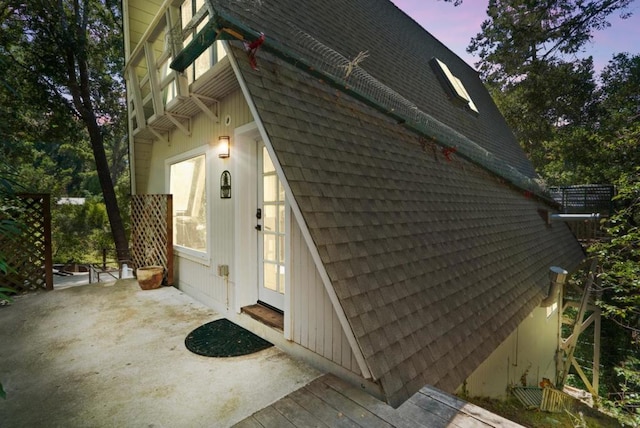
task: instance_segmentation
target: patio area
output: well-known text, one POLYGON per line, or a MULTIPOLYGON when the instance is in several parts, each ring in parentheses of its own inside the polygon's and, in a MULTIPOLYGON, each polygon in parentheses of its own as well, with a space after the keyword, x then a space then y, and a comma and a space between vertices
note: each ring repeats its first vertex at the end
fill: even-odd
POLYGON ((229 427, 319 377, 318 371, 288 356, 274 347, 247 356, 230 358, 207 358, 192 353, 185 348, 184 339, 195 328, 221 316, 171 286, 142 292, 134 279, 74 286, 19 296, 11 306, 0 306, 0 379, 7 394, 7 400, 0 400, 0 425, 8 427, 48 426, 53 427, 151 426, 156 427, 229 427))
POLYGON ((187 350, 183 341, 192 330, 221 316, 174 287, 142 291, 134 279, 87 284, 79 277, 67 277, 57 281, 56 289, 18 296, 12 305, 0 306, 0 379, 7 394, 7 400, 0 400, 0 425, 4 427, 230 427, 267 427, 272 428, 317 426, 458 428, 499 426, 514 427, 519 425, 430 387, 425 387, 399 408, 394 409, 332 375, 323 373, 273 347, 245 356, 230 358, 210 358, 197 355, 187 350))

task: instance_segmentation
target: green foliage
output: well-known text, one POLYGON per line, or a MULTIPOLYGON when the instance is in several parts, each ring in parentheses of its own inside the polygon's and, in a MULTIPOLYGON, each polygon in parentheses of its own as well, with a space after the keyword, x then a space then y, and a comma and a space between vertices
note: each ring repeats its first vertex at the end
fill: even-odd
POLYGON ((539 169, 548 163, 548 143, 555 140, 556 133, 570 132, 576 127, 593 122, 594 106, 595 101, 594 92, 596 86, 593 76, 593 64, 591 59, 581 61, 569 62, 556 61, 550 62, 539 62, 536 67, 532 67, 527 77, 511 83, 494 82, 491 87, 494 98, 521 145, 529 155, 535 167, 539 169))
POLYGON ((552 0, 541 2, 535 2, 528 0, 490 0, 487 11, 489 19, 483 22, 480 33, 471 40, 468 51, 480 55, 479 69, 483 77, 492 82, 511 84, 528 79, 532 73, 544 71, 538 67, 556 63, 564 56, 576 54, 582 50, 585 44, 591 40, 593 31, 608 27, 607 17, 615 12, 624 9, 634 0, 552 0))
POLYGON ((12 300, 9 296, 9 294, 13 294, 16 291, 12 289, 7 287, 0 287, 0 302, 12 302, 12 300))
POLYGON ((124 80, 121 75, 124 63, 120 2, 109 0, 86 0, 80 3, 70 0, 53 2, 38 0, 4 0, 2 10, 3 18, 0 39, 0 64, 7 73, 6 81, 13 91, 5 91, 1 104, 9 117, 17 118, 3 129, 5 135, 0 137, 0 148, 21 165, 34 165, 33 172, 25 169, 24 177, 34 185, 52 189, 55 195, 71 194, 78 195, 84 190, 101 193, 107 210, 113 240, 124 255, 128 252, 127 240, 113 185, 127 168, 126 111, 124 80), (12 97, 16 99, 15 108, 11 106, 12 97))
MULTIPOLYGON (((613 0, 601 1, 579 0, 553 0, 542 2, 534 2, 527 0, 491 0, 487 9, 488 19, 482 25, 482 31, 472 39, 467 51, 478 55, 481 59, 476 65, 492 91, 498 105, 522 146, 529 155, 535 167, 540 171, 548 164, 549 146, 565 139, 568 147, 572 148, 576 141, 574 131, 575 127, 585 127, 587 134, 599 121, 597 107, 598 101, 592 58, 576 59, 575 54, 582 51, 586 43, 591 40, 593 31, 609 26, 607 17, 617 11, 624 11, 633 0, 613 0)), ((558 155, 563 151, 553 150, 551 155, 554 165, 549 172, 555 179, 572 179, 571 175, 563 176, 562 162, 571 158, 558 155)))
POLYGON ((640 179, 640 168, 636 168, 635 172, 628 174, 623 174, 616 183, 618 194, 615 199, 617 206, 617 212, 610 218, 606 231, 609 239, 596 243, 589 248, 589 252, 598 256, 601 261, 602 272, 600 278, 603 295, 600 304, 603 309, 603 314, 623 326, 640 334, 640 179))
MULTIPOLYGON (((639 389, 637 379, 640 368, 636 362, 640 357, 640 171, 640 90, 640 55, 616 54, 596 79, 591 58, 577 60, 575 54, 583 50, 595 30, 608 26, 607 19, 613 12, 627 10, 632 1, 553 0, 542 2, 523 0, 490 0, 488 11, 489 19, 483 23, 482 30, 471 42, 468 50, 480 56, 480 72, 486 80, 499 107, 539 173, 550 185, 564 185, 598 183, 616 185, 618 193, 616 200, 617 213, 610 218, 606 227, 607 238, 589 247, 589 253, 599 258, 601 271, 598 277, 600 290, 598 303, 603 312, 601 343, 601 394, 612 394, 606 403, 612 410, 629 409, 629 401, 639 389)), ((577 358, 592 359, 592 344, 583 339, 576 350, 577 358)))
POLYGON ((575 428, 581 426, 591 428, 619 428, 620 425, 617 420, 605 414, 576 401, 571 404, 564 412, 556 413, 543 412, 537 409, 533 410, 527 410, 515 397, 511 396, 505 400, 493 399, 482 397, 472 397, 464 396, 462 398, 469 402, 524 426, 529 427, 575 428))
POLYGON ((57 263, 98 261, 103 248, 112 250, 113 246, 108 227, 108 220, 104 204, 97 198, 90 198, 82 205, 65 204, 56 206, 52 213, 52 222, 53 260, 57 263))
MULTIPOLYGON (((14 196, 16 184, 15 181, 15 174, 7 164, 0 166, 0 236, 16 235, 20 233, 20 225, 2 215, 8 205, 7 202, 10 197, 14 196)), ((7 287, 0 287, 0 303, 13 302, 9 295, 15 293, 15 290, 7 287)), ((0 274, 5 274, 11 271, 2 252, 0 250, 0 274)), ((2 383, 0 383, 0 398, 6 399, 6 393, 3 388, 2 383)))
POLYGON ((606 411, 616 416, 618 420, 627 426, 640 426, 640 359, 636 357, 629 357, 619 365, 615 367, 616 379, 618 383, 618 389, 614 392, 609 394, 609 398, 602 401, 606 411))

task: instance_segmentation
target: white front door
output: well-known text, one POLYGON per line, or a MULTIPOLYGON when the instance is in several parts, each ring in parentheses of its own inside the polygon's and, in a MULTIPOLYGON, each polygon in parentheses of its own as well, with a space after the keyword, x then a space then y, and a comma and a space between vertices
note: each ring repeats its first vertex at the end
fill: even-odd
POLYGON ((258 289, 259 300, 280 310, 284 310, 285 277, 286 209, 285 192, 264 144, 260 143, 258 147, 258 205, 256 215, 258 219, 258 268, 259 278, 258 289))

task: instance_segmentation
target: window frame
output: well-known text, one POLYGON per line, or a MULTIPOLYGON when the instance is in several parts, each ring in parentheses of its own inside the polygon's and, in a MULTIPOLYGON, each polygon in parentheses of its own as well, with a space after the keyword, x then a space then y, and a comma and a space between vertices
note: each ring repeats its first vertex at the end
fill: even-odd
POLYGON ((431 67, 440 81, 447 94, 454 104, 458 105, 474 115, 479 115, 479 111, 473 100, 467 90, 461 79, 454 75, 443 61, 435 57, 430 60, 431 67))
POLYGON ((204 174, 205 178, 204 189, 204 193, 206 202, 205 211, 205 223, 206 227, 205 238, 205 251, 202 251, 176 244, 176 225, 175 204, 172 208, 173 247, 174 253, 180 256, 205 265, 210 265, 211 249, 211 228, 213 227, 211 219, 211 189, 212 183, 209 163, 210 164, 212 157, 212 150, 207 146, 203 146, 188 151, 172 157, 165 160, 165 186, 166 192, 170 194, 171 190, 171 167, 176 164, 196 158, 200 156, 204 156, 204 174))
MULTIPOLYGON (((200 55, 187 68, 184 72, 187 77, 188 84, 194 83, 216 64, 226 56, 226 52, 220 40, 217 40, 200 55), (208 56, 208 65, 205 63, 208 56)), ((178 5, 181 22, 181 26, 183 33, 185 28, 197 13, 201 9, 207 7, 205 0, 183 0, 182 4, 178 5), (182 8, 190 2, 190 10, 187 12, 182 8), (190 18, 188 22, 184 22, 186 17, 190 18), (199 9, 198 3, 202 3, 199 9)), ((200 24, 189 30, 189 33, 183 42, 186 45, 193 39, 207 22, 205 18, 200 24)))

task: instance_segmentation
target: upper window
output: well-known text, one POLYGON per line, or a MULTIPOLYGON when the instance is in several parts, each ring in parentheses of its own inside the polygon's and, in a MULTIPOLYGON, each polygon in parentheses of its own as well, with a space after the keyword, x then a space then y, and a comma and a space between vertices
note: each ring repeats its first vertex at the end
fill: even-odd
MULTIPOLYGON (((185 0, 180 7, 183 32, 186 30, 187 35, 184 42, 185 47, 193 38, 205 25, 208 18, 206 18, 199 23, 197 21, 202 15, 203 10, 206 9, 205 0, 185 0)), ((211 47, 203 52, 185 71, 189 84, 196 80, 226 55, 223 47, 220 41, 216 41, 211 47)))
POLYGON ((206 172, 206 158, 204 153, 181 161, 170 164, 169 177, 169 190, 173 197, 173 221, 174 245, 199 252, 206 253, 207 245, 206 172))
POLYGON ((479 113, 477 108, 461 80, 453 74, 445 63, 436 58, 433 58, 430 63, 443 84, 443 85, 454 102, 458 103, 462 106, 476 113, 479 113))

